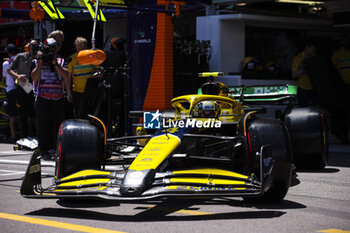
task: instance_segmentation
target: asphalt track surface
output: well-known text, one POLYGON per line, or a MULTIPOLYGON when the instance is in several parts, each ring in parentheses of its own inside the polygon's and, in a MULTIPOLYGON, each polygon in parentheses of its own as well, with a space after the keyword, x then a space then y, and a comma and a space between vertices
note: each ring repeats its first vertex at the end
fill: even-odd
MULTIPOLYGON (((65 201, 40 199, 40 200, 22 198, 19 191, 23 176, 32 152, 24 151, 13 151, 12 145, 6 144, 0 144, 0 233, 34 232, 38 233, 75 232, 94 232, 98 233, 107 232, 129 232, 156 233, 189 232, 193 233, 214 232, 263 233, 280 232, 307 233, 316 232, 339 233, 350 233, 350 147, 337 144, 332 144, 330 148, 330 157, 328 166, 324 170, 310 171, 299 171, 294 179, 287 195, 282 202, 274 204, 249 204, 238 198, 191 199, 151 201, 144 203, 120 203, 100 201, 65 201)), ((51 182, 54 171, 53 162, 44 162, 42 169, 44 176, 43 183, 51 182)))

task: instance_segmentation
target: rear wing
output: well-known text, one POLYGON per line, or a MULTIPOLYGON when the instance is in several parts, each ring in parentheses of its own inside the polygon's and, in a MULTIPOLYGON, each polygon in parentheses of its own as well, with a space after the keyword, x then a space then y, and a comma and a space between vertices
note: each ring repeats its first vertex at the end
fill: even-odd
POLYGON ((259 104, 274 103, 278 104, 286 102, 291 103, 295 101, 297 93, 297 86, 293 85, 289 85, 276 85, 254 86, 249 86, 229 87, 229 92, 228 96, 240 101, 240 102, 252 104, 259 104))
MULTIPOLYGON (((252 86, 234 86, 228 87, 228 91, 227 96, 232 98, 242 103, 253 104, 292 104, 295 102, 297 93, 297 86, 285 84, 286 85, 274 85, 252 86)), ((201 88, 198 89, 198 94, 202 94, 201 88)))

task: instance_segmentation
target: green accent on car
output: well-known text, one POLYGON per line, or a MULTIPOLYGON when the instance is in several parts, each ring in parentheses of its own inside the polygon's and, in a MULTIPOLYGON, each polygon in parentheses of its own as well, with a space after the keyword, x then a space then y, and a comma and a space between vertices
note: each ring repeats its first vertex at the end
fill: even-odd
MULTIPOLYGON (((289 98, 294 98, 297 94, 297 85, 266 85, 264 86, 233 86, 228 88, 229 92, 228 97, 236 99, 240 99, 242 89, 244 90, 243 95, 244 102, 255 102, 270 101, 268 102, 280 101, 289 98)), ((197 94, 202 95, 202 91, 200 87, 197 94)))

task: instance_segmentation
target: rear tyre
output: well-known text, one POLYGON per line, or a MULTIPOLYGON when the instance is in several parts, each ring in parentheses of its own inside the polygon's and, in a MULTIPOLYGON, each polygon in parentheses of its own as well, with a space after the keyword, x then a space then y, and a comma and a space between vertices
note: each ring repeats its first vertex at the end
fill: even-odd
POLYGON ((328 138, 328 131, 326 115, 324 110, 314 107, 308 107, 306 108, 295 108, 286 114, 284 121, 290 133, 292 141, 293 157, 293 161, 298 169, 323 169, 327 165, 328 157, 328 149, 329 145, 328 138))
POLYGON ((82 170, 89 169, 100 169, 103 158, 103 135, 97 126, 93 125, 86 120, 67 120, 62 123, 59 131, 57 147, 58 155, 56 162, 55 177, 58 179, 82 170))
POLYGON ((247 134, 250 161, 250 171, 259 176, 260 172, 260 165, 258 153, 260 153, 261 147, 265 145, 271 145, 271 155, 273 162, 272 172, 268 177, 264 178, 264 192, 262 196, 251 198, 243 198, 248 201, 259 202, 277 202, 283 200, 289 188, 292 176, 292 156, 289 136, 288 132, 281 120, 265 118, 267 119, 258 119, 248 123, 247 134))

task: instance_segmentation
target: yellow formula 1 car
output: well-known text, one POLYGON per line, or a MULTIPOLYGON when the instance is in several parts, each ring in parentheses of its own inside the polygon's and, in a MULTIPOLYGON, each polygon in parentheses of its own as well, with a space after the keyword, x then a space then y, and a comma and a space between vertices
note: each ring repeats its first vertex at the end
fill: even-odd
MULTIPOLYGON (((199 197, 236 196, 255 201, 281 201, 288 191, 292 175, 292 146, 289 132, 284 121, 273 118, 261 118, 257 115, 264 112, 263 108, 249 108, 243 105, 244 94, 242 90, 229 90, 224 84, 211 81, 202 86, 201 94, 181 96, 172 100, 173 112, 143 112, 143 127, 139 127, 137 136, 107 139, 104 125, 98 118, 91 116, 90 120, 66 120, 60 127, 57 151, 55 176, 53 184, 45 189, 41 185, 40 155, 37 151, 33 154, 21 187, 21 194, 27 198, 98 198, 119 201, 143 200, 166 197, 199 197)), ((278 101, 293 97, 289 92, 282 93, 272 96, 278 101)), ((246 100, 260 101, 261 95, 251 95, 246 93, 246 100)), ((293 110, 283 117, 288 121, 294 121, 293 110)))

